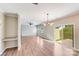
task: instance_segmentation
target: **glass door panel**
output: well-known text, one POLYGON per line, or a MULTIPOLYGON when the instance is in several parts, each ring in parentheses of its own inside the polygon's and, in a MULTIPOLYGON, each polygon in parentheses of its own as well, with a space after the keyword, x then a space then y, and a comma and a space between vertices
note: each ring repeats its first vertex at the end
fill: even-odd
POLYGON ((63 31, 62 35, 63 33, 63 37, 62 44, 69 48, 75 47, 74 46, 74 33, 73 29, 74 31, 73 25, 64 25, 63 31))
POLYGON ((61 44, 66 47, 70 48, 74 47, 74 26, 72 25, 60 25, 62 26, 57 26, 55 29, 55 39, 57 43, 61 44))

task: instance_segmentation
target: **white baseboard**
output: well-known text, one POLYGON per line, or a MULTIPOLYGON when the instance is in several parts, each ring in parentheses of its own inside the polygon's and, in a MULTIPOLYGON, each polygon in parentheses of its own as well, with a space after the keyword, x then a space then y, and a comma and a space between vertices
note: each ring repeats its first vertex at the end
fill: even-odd
POLYGON ((14 47, 9 47, 3 48, 5 49, 1 51, 3 52, 0 52, 0 56, 3 54, 6 49, 16 47, 18 46, 12 46, 14 47))
POLYGON ((79 51, 79 49, 73 48, 73 50, 78 51, 79 51))
POLYGON ((17 44, 16 46, 6 47, 6 49, 11 48, 18 47, 17 44))
POLYGON ((2 55, 7 48, 6 48, 0 52, 0 57, 2 55))

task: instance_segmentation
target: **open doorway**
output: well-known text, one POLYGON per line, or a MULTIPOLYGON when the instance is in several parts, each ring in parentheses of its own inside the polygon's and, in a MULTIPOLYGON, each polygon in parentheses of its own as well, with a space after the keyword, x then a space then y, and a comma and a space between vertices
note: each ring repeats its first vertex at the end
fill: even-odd
POLYGON ((64 45, 66 47, 70 48, 74 48, 74 25, 72 23, 71 25, 67 24, 68 25, 62 25, 55 27, 55 41, 60 44, 64 45))

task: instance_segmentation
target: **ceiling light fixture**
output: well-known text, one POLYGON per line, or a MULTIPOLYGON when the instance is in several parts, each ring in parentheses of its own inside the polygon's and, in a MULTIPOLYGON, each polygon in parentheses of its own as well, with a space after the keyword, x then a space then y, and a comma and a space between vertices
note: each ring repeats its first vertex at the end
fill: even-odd
POLYGON ((53 24, 54 23, 49 23, 49 18, 48 20, 49 14, 47 12, 46 16, 47 14, 47 21, 42 25, 47 26, 52 26, 53 24))

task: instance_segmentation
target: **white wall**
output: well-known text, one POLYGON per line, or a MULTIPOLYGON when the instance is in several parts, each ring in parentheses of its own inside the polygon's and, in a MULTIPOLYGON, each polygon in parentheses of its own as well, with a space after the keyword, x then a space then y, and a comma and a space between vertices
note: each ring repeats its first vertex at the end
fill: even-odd
POLYGON ((51 26, 47 25, 49 26, 40 25, 38 26, 37 27, 37 35, 41 37, 46 39, 54 41, 52 40, 54 40, 53 29, 53 25, 51 26))
POLYGON ((2 39, 4 38, 3 35, 4 35, 3 32, 3 15, 0 11, 0 55, 3 53, 4 49, 4 44, 2 39))
POLYGON ((36 27, 34 26, 26 25, 22 25, 22 36, 35 36, 36 34, 36 27))
POLYGON ((51 27, 50 25, 46 27, 48 28, 45 29, 46 32, 45 33, 48 39, 54 41, 54 37, 53 30, 53 24, 51 27))
POLYGON ((74 32, 75 36, 75 38, 74 36, 75 40, 74 38, 75 48, 79 50, 79 13, 75 14, 74 15, 65 17, 51 22, 55 23, 53 24, 54 30, 53 32, 55 32, 55 27, 59 25, 68 24, 74 24, 75 26, 74 32))

